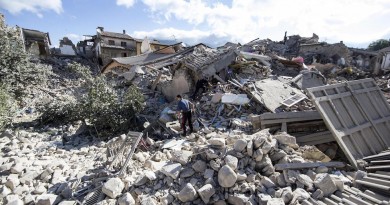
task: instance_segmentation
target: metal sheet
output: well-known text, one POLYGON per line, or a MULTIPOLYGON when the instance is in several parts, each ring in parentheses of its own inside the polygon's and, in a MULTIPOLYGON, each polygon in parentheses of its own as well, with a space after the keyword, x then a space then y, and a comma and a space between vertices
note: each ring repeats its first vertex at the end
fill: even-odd
POLYGON ((313 101, 318 110, 340 146, 353 166, 357 168, 356 160, 368 156, 377 154, 387 149, 390 145, 390 107, 379 88, 373 79, 362 79, 364 80, 350 81, 345 83, 316 87, 307 89, 310 97, 313 101))

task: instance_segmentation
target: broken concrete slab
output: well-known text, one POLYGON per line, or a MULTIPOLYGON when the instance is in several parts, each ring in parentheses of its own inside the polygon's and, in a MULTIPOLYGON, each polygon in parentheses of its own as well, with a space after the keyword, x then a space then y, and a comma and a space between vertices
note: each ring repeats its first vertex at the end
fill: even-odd
POLYGON ((177 162, 183 165, 187 164, 192 156, 193 152, 191 151, 182 150, 178 151, 175 151, 171 152, 172 156, 171 160, 174 162, 177 162))
POLYGON ((37 201, 36 204, 39 205, 53 205, 57 204, 61 201, 61 197, 57 195, 53 194, 43 194, 39 196, 38 196, 36 200, 37 201))
POLYGON ((205 204, 208 204, 210 200, 211 197, 215 194, 215 190, 213 186, 211 184, 207 184, 205 185, 199 189, 198 188, 198 193, 201 198, 205 204))
POLYGON ((212 138, 208 140, 208 142, 210 145, 219 146, 225 146, 225 139, 223 138, 212 138))
POLYGON ((180 163, 171 163, 173 164, 168 164, 162 167, 161 172, 165 174, 165 175, 170 177, 174 179, 177 179, 180 173, 182 166, 180 163))
POLYGON ((225 104, 242 105, 248 104, 250 101, 246 94, 234 94, 226 93, 222 96, 221 101, 221 102, 225 104))
POLYGON ((218 175, 218 181, 220 186, 225 187, 233 187, 237 180, 237 176, 233 169, 228 165, 225 165, 219 170, 218 175))
POLYGON ((260 81, 256 81, 255 85, 250 87, 251 89, 250 93, 251 93, 254 98, 255 99, 260 103, 264 105, 267 109, 274 113, 275 113, 280 106, 281 106, 283 101, 292 96, 297 94, 301 95, 305 95, 301 91, 286 84, 278 80, 269 79, 265 79, 260 81))
POLYGON ((308 88, 316 87, 325 85, 326 83, 326 79, 321 73, 317 71, 312 71, 304 70, 300 72, 300 74, 295 77, 291 80, 291 83, 299 88, 299 89, 304 90, 308 88))
POLYGON ((102 188, 102 192, 111 198, 114 199, 121 194, 123 189, 124 189, 125 185, 124 184, 120 178, 111 178, 105 183, 104 184, 102 188))
POLYGON ((345 163, 343 162, 308 162, 304 163, 294 163, 278 164, 274 165, 275 169, 277 170, 281 170, 298 169, 304 169, 315 168, 321 166, 332 167, 341 168, 345 167, 345 163))
POLYGON ((333 180, 332 179, 329 174, 317 174, 315 179, 314 182, 315 187, 321 190, 322 191, 324 196, 329 196, 335 192, 336 190, 337 192, 337 187, 333 180))
POLYGON ((197 197, 197 193, 195 189, 191 183, 187 183, 181 190, 178 195, 178 199, 182 202, 185 202, 192 201, 197 197))

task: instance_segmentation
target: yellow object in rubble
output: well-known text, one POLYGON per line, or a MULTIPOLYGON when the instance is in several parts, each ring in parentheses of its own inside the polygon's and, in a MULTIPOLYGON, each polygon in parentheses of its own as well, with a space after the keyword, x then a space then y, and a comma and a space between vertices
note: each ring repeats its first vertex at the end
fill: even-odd
POLYGON ((346 70, 348 74, 352 74, 353 72, 353 71, 352 67, 348 67, 346 70))

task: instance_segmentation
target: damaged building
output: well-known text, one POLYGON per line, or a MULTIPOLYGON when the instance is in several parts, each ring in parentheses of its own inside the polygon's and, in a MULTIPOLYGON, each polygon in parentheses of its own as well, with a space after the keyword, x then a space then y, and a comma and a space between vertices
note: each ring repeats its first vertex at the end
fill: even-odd
POLYGON ((29 53, 39 56, 45 56, 50 54, 50 47, 51 43, 50 39, 49 34, 48 32, 42 32, 37 30, 22 28, 20 28, 22 40, 24 41, 25 45, 25 50, 29 53))
POLYGON ((315 62, 323 64, 330 63, 342 66, 344 66, 348 65, 347 63, 351 61, 350 59, 351 53, 348 47, 341 41, 340 43, 330 44, 324 42, 322 43, 300 44, 299 49, 299 55, 303 57, 304 57, 305 61, 306 64, 310 64, 314 62, 315 64, 315 62))
POLYGON ((390 47, 386 47, 388 48, 384 48, 378 51, 377 61, 375 65, 375 72, 376 74, 379 73, 380 70, 388 72, 390 69, 390 47))
POLYGON ((146 38, 142 40, 140 39, 134 38, 127 34, 125 30, 121 33, 112 32, 104 30, 104 27, 97 27, 97 31, 96 35, 84 35, 89 38, 78 43, 78 48, 83 56, 90 56, 90 52, 94 53, 94 58, 103 66, 108 64, 112 58, 125 57, 134 56, 139 55, 146 52, 150 52, 163 49, 169 46, 169 45, 161 43, 156 40, 150 40, 146 38), (143 48, 142 44, 146 44, 143 48))
MULTIPOLYGON (((390 204, 390 73, 375 77, 370 69, 362 69, 350 59, 381 58, 380 68, 388 66, 388 50, 384 49, 378 54, 348 49, 342 44, 319 44, 317 34, 307 38, 296 35, 287 37, 282 41, 273 41, 269 39, 257 39, 245 45, 229 43, 215 49, 203 44, 186 47, 179 43, 157 49, 150 40, 135 40, 131 47, 116 48, 121 41, 132 42, 132 37, 120 38, 108 32, 99 49, 115 53, 115 57, 107 56, 107 62, 100 71, 104 77, 97 80, 109 80, 102 85, 112 93, 125 93, 135 86, 142 95, 144 108, 129 121, 134 127, 124 127, 126 131, 109 136, 107 140, 102 140, 92 120, 80 120, 76 122, 37 130, 7 131, 0 133, 0 202, 11 204, 116 204, 165 205, 172 204, 293 205, 365 205, 390 204), (177 93, 193 102, 192 119, 193 133, 182 133, 182 114, 178 112, 178 103, 174 101, 177 93), (206 79, 207 83, 202 91, 194 95, 196 85, 199 79, 206 79), (105 47, 109 40, 115 41, 113 46, 105 47), (123 56, 120 52, 130 52, 132 56, 123 56)), ((56 102, 79 96, 88 92, 82 78, 64 85, 53 79, 54 89, 39 88, 41 94, 56 102)), ((93 50, 95 39, 91 37, 78 44, 78 49, 86 55, 93 50)), ((60 71, 70 72, 65 66, 74 59, 61 56, 53 61, 60 71)), ((103 115, 120 104, 115 104, 103 110, 103 115)), ((65 48, 74 47, 63 39, 65 48)), ((88 101, 86 106, 95 106, 88 101)), ((367 65, 364 60, 359 65, 367 65)))
POLYGON ((141 67, 150 72, 154 72, 155 76, 159 76, 156 80, 155 84, 153 87, 162 92, 169 101, 173 101, 176 95, 186 93, 192 91, 198 79, 215 77, 223 81, 221 78, 227 77, 226 70, 233 60, 234 61, 237 55, 234 48, 230 47, 223 50, 212 49, 203 44, 199 44, 191 47, 182 49, 181 44, 176 44, 153 52, 125 58, 114 58, 102 69, 102 73, 107 73, 122 76, 126 76, 129 72, 132 73, 137 68, 141 67), (164 50, 169 48, 177 51, 172 54, 167 54, 164 50))

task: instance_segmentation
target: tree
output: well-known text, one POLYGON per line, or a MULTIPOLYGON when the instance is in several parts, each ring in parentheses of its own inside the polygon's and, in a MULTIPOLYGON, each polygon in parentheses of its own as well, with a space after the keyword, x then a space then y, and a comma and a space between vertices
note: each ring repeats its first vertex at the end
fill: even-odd
POLYGON ((71 123, 80 120, 84 121, 89 125, 91 125, 92 131, 96 131, 101 136, 110 136, 136 127, 135 120, 136 115, 144 108, 144 99, 142 94, 137 87, 133 86, 126 87, 125 89, 116 89, 108 82, 104 76, 97 76, 93 77, 89 68, 77 63, 69 63, 65 68, 77 74, 79 80, 83 82, 80 87, 84 89, 78 92, 79 98, 74 98, 75 95, 67 96, 64 95, 47 103, 43 103, 38 107, 38 111, 42 113, 40 119, 43 124, 52 123, 56 124, 71 123))
POLYGON ((27 87, 44 83, 48 79, 48 75, 51 73, 51 69, 47 66, 40 64, 30 62, 30 56, 25 52, 24 47, 24 43, 20 35, 20 29, 18 28, 10 27, 5 24, 4 16, 0 13, 0 84, 8 91, 12 96, 17 98, 22 97, 25 92, 27 87))
POLYGON ((390 41, 385 39, 380 39, 375 41, 371 43, 370 43, 367 49, 371 51, 377 51, 390 46, 390 41))

